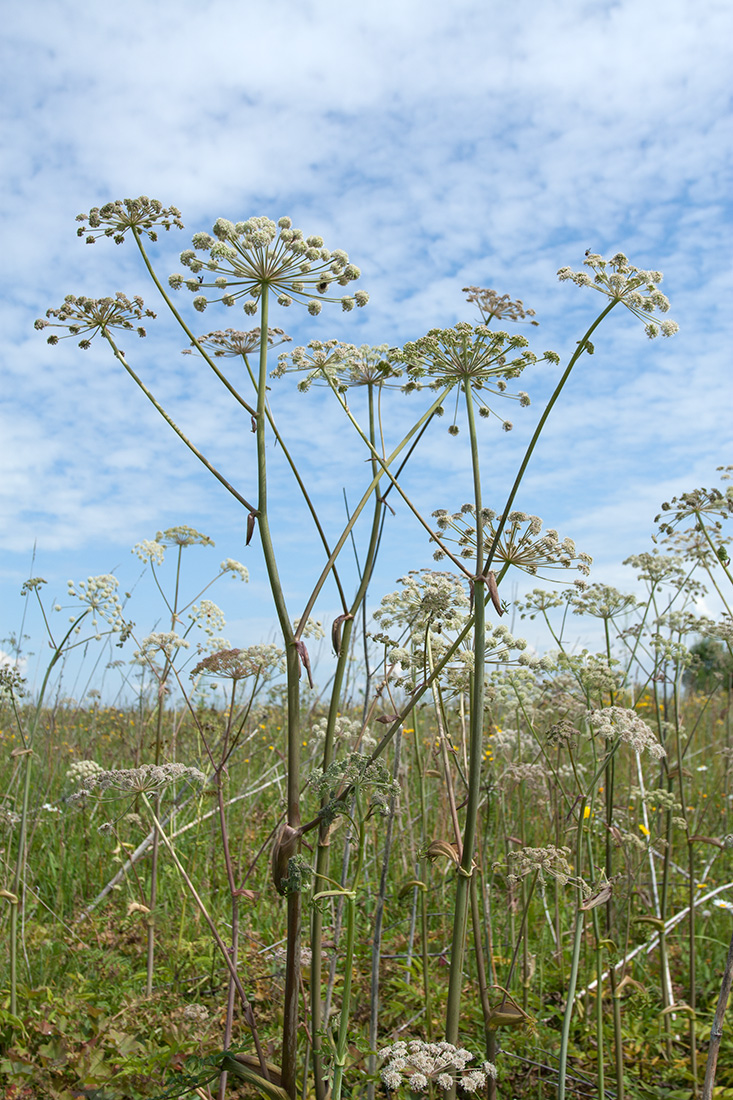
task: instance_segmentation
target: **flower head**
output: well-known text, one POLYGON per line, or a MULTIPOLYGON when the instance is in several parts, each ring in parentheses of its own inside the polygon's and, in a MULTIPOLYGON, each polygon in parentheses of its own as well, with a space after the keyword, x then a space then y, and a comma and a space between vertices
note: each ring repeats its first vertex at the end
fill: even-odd
MULTIPOLYGON (((433 329, 416 341, 409 342, 401 349, 390 349, 389 358, 392 363, 404 365, 409 379, 403 390, 410 392, 421 388, 427 378, 429 387, 436 390, 455 385, 470 391, 481 416, 489 417, 493 411, 486 401, 486 393, 514 398, 524 407, 531 402, 523 391, 515 395, 506 393, 506 381, 518 377, 527 366, 537 362, 537 356, 529 349, 526 337, 491 330, 485 325, 474 326, 463 321, 450 329, 433 329)), ((555 361, 558 356, 547 351, 542 358, 555 361)), ((511 422, 500 417, 505 430, 511 430, 511 422)), ((452 435, 458 433, 458 427, 453 423, 449 429, 452 435)))
POLYGON ((212 236, 206 233, 196 233, 192 241, 194 248, 181 252, 180 261, 191 273, 191 278, 176 273, 169 278, 170 285, 175 289, 185 286, 195 294, 194 307, 200 311, 205 310, 209 299, 201 293, 202 289, 211 288, 220 293, 214 300, 231 306, 242 297, 245 314, 254 314, 262 294, 272 291, 280 304, 288 307, 295 299, 305 304, 312 315, 320 313, 322 300, 340 301, 344 310, 367 304, 368 296, 363 290, 342 298, 326 297, 332 285, 346 286, 360 277, 360 272, 343 250, 326 250, 321 236, 304 237, 301 230, 293 228, 290 218, 281 218, 277 224, 264 216, 235 223, 223 218, 216 219, 212 236))
POLYGON ((484 1062, 480 1069, 468 1069, 468 1064, 475 1057, 469 1051, 444 1041, 431 1043, 420 1040, 396 1042, 379 1050, 377 1055, 385 1061, 380 1076, 387 1089, 392 1092, 404 1087, 413 1092, 427 1092, 432 1081, 442 1090, 447 1091, 457 1085, 468 1093, 485 1087, 487 1078, 496 1078, 496 1068, 492 1063, 484 1062))
POLYGON ((146 636, 141 643, 140 648, 133 656, 139 663, 151 663, 153 655, 158 652, 162 653, 168 661, 172 661, 179 650, 190 648, 190 642, 173 631, 166 632, 153 632, 146 636))
POLYGON ((86 581, 76 583, 72 581, 68 581, 68 592, 70 597, 75 597, 90 607, 92 612, 92 624, 94 628, 98 628, 98 616, 107 622, 113 630, 126 636, 131 627, 123 620, 123 609, 117 595, 118 579, 112 575, 108 574, 89 577, 86 581))
POLYGON ((235 649, 221 650, 205 658, 196 665, 191 674, 192 678, 203 675, 236 681, 256 676, 261 679, 268 679, 284 670, 284 654, 282 650, 271 644, 251 646, 245 649, 235 649))
MULTIPOLYGON (((212 351, 215 357, 238 356, 244 357, 260 348, 261 329, 258 327, 246 332, 228 328, 224 330, 215 330, 198 338, 197 345, 212 351)), ((283 343, 291 341, 291 337, 286 334, 283 329, 269 327, 268 332, 268 346, 273 347, 283 343)), ((193 354, 192 348, 186 348, 182 354, 193 354)))
POLYGON ((164 546, 174 546, 185 547, 193 545, 214 546, 214 541, 188 525, 180 525, 156 533, 155 541, 164 546))
MULTIPOLYGON (((493 561, 499 565, 509 564, 531 575, 537 575, 540 569, 569 569, 572 565, 584 575, 588 575, 592 557, 582 552, 578 552, 572 539, 568 538, 561 540, 554 529, 543 530, 542 519, 520 511, 511 511, 495 548, 493 561)), ((452 515, 445 510, 433 512, 442 540, 454 542, 459 546, 461 557, 476 557, 476 527, 473 504, 465 504, 459 512, 452 515)), ((483 554, 484 558, 493 543, 499 518, 492 509, 482 509, 483 554)), ((439 549, 434 555, 438 559, 444 555, 439 549)))
POLYGON ((660 759, 666 755, 666 751, 654 735, 651 729, 634 711, 627 708, 612 706, 588 712, 588 718, 591 726, 595 731, 608 740, 619 740, 630 744, 635 751, 641 753, 645 747, 654 758, 660 759))
MULTIPOLYGON (((467 297, 467 301, 478 306, 484 325, 489 325, 493 319, 520 322, 535 316, 535 311, 524 307, 522 300, 511 300, 508 294, 500 295, 495 290, 470 286, 462 288, 467 297)), ((529 323, 535 326, 540 323, 532 319, 529 323)))
POLYGON ((171 783, 181 781, 200 785, 206 781, 206 777, 199 769, 174 762, 157 765, 144 765, 138 768, 127 769, 91 771, 77 778, 83 782, 83 787, 75 793, 77 798, 90 793, 94 789, 104 792, 115 791, 119 794, 142 794, 159 789, 171 783))
POLYGON ((50 335, 47 339, 48 344, 56 345, 61 339, 82 335, 78 346, 85 350, 89 348, 92 339, 99 331, 105 336, 111 329, 136 330, 140 337, 146 337, 146 329, 135 323, 145 317, 155 318, 156 314, 152 310, 146 309, 142 297, 136 296, 131 300, 119 291, 115 296, 97 299, 67 295, 60 309, 47 309, 46 319, 36 319, 34 326, 38 331, 48 327, 68 329, 66 336, 50 335))
POLYGON ((292 371, 302 372, 306 375, 298 385, 300 392, 306 392, 313 383, 324 382, 333 386, 342 393, 352 386, 371 386, 382 387, 392 384, 391 380, 399 377, 402 372, 387 359, 388 345, 371 346, 367 345, 358 346, 331 340, 326 342, 312 341, 305 347, 296 347, 291 354, 280 354, 277 368, 273 372, 273 377, 279 377, 292 371))
POLYGON ((558 278, 562 281, 570 280, 580 286, 590 286, 615 302, 620 302, 645 323, 645 330, 650 339, 660 334, 666 337, 676 334, 679 326, 674 321, 652 322, 649 317, 656 311, 666 313, 669 309, 669 302, 665 295, 657 288, 663 277, 660 272, 643 270, 631 265, 623 253, 618 253, 607 262, 599 255, 588 250, 583 264, 594 272, 593 278, 586 272, 573 272, 568 266, 558 270, 558 278))
POLYGON ((128 230, 133 230, 138 234, 146 234, 152 242, 157 240, 156 226, 161 226, 167 230, 174 226, 182 230, 181 212, 175 207, 164 208, 160 201, 141 196, 136 199, 117 200, 106 204, 100 208, 96 207, 92 208, 88 215, 82 214, 78 215, 76 220, 82 223, 77 230, 77 236, 85 238, 87 244, 94 244, 96 239, 103 236, 113 238, 116 244, 121 244, 128 230))

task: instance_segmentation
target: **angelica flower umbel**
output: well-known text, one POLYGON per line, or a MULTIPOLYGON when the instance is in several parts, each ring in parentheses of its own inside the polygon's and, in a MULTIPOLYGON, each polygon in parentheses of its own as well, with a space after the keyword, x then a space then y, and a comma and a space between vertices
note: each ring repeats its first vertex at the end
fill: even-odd
POLYGON ((333 340, 324 341, 312 341, 305 347, 296 347, 292 353, 284 353, 279 356, 278 365, 272 373, 272 377, 280 377, 289 372, 300 372, 305 375, 298 385, 299 391, 306 392, 314 382, 330 384, 342 394, 351 386, 366 386, 383 387, 396 384, 392 381, 403 373, 388 360, 389 347, 385 344, 372 347, 368 345, 358 346, 333 340))
POLYGON ((611 706, 596 710, 589 711, 588 718, 591 727, 604 738, 613 741, 619 740, 630 744, 636 752, 640 753, 646 748, 656 760, 666 756, 666 749, 657 739, 649 726, 632 710, 623 707, 611 706))
MULTIPOLYGON (((247 331, 242 331, 229 328, 222 330, 216 330, 201 336, 196 341, 197 345, 213 352, 214 357, 245 357, 260 348, 261 332, 259 326, 247 331)), ((285 333, 283 329, 275 327, 268 327, 268 346, 272 347, 291 341, 291 337, 285 333)), ((193 354, 192 347, 184 349, 182 353, 189 355, 193 354)))
POLYGON ((46 341, 52 345, 58 344, 58 340, 81 335, 79 347, 86 351, 90 346, 91 341, 98 332, 107 335, 113 328, 125 331, 136 330, 139 337, 146 337, 146 328, 135 323, 147 317, 155 319, 156 315, 152 310, 145 308, 143 300, 139 295, 130 300, 120 291, 115 296, 96 299, 80 296, 67 295, 60 309, 47 309, 46 319, 40 318, 35 321, 34 326, 38 331, 48 327, 68 329, 66 336, 50 335, 46 341))
POLYGON ((647 335, 652 339, 660 333, 667 338, 676 333, 679 327, 675 321, 654 322, 649 319, 655 311, 666 313, 669 309, 669 299, 657 288, 663 277, 660 272, 640 269, 631 264, 623 253, 616 254, 607 262, 600 255, 587 250, 583 264, 594 272, 593 277, 587 272, 574 272, 568 267, 561 268, 557 273, 560 281, 571 281, 580 286, 589 286, 615 302, 621 303, 644 322, 647 335))
POLYGON ((446 1041, 431 1043, 420 1040, 397 1041, 379 1050, 377 1055, 385 1061, 380 1076, 389 1093, 405 1088, 412 1093, 428 1092, 432 1084, 445 1092, 457 1085, 465 1092, 473 1093, 486 1086, 487 1078, 495 1079, 497 1075, 494 1063, 484 1062, 480 1068, 468 1069, 468 1063, 474 1059, 474 1054, 463 1048, 458 1048, 446 1041))
MULTIPOLYGON (((568 569, 573 565, 582 575, 588 575, 592 558, 584 552, 578 552, 572 539, 567 537, 561 541, 555 529, 543 530, 543 522, 539 517, 515 510, 508 514, 500 537, 494 549, 493 563, 497 565, 511 565, 533 576, 541 569, 568 569)), ((451 514, 445 509, 436 510, 433 514, 443 541, 456 543, 462 557, 474 557, 476 553, 476 536, 475 507, 467 502, 458 513, 451 514)), ((492 509, 484 508, 482 512, 482 556, 486 555, 494 540, 500 519, 492 509)), ((437 561, 443 557, 443 551, 439 549, 433 554, 437 561)))
MULTIPOLYGON (((518 377, 527 366, 538 362, 538 357, 530 350, 525 336, 490 330, 486 325, 472 325, 466 322, 460 322, 450 329, 432 329, 425 336, 389 351, 390 362, 404 366, 408 379, 404 392, 418 390, 426 383, 435 391, 447 386, 457 386, 470 393, 482 417, 497 415, 487 402, 487 393, 515 399, 524 407, 530 403, 528 395, 522 391, 517 395, 507 393, 507 381, 518 377)), ((545 352, 541 359, 553 362, 560 361, 554 352, 545 352)), ((500 416, 505 430, 510 431, 513 423, 500 416)), ((458 427, 454 422, 449 428, 450 434, 458 434, 458 427)))
POLYGON ((293 227, 290 217, 281 217, 277 223, 266 217, 254 217, 234 223, 224 218, 218 218, 213 227, 213 236, 202 231, 192 237, 193 248, 182 251, 180 261, 191 273, 190 277, 175 273, 168 281, 173 289, 184 287, 196 294, 193 307, 203 313, 209 300, 202 291, 208 289, 217 290, 218 296, 211 299, 232 307, 237 299, 243 299, 244 313, 255 314, 262 294, 273 292, 282 306, 290 306, 295 300, 304 303, 312 315, 320 314, 322 301, 340 301, 345 312, 366 305, 369 295, 362 290, 339 298, 329 297, 328 292, 333 284, 344 287, 359 278, 361 273, 342 249, 328 250, 320 236, 304 236, 302 231, 293 227))
POLYGON ((157 239, 156 225, 168 230, 172 227, 183 228, 180 211, 175 207, 164 207, 160 201, 143 195, 137 198, 111 201, 100 207, 93 207, 88 214, 79 214, 76 220, 82 224, 77 230, 77 236, 84 237, 87 244, 94 244, 96 239, 102 236, 112 238, 116 244, 121 244, 127 232, 132 230, 139 235, 145 234, 154 243, 157 239))

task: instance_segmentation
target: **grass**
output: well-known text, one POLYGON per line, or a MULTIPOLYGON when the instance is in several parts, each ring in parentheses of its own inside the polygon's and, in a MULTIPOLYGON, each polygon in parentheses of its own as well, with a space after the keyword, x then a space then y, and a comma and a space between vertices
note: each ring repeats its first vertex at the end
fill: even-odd
MULTIPOLYGON (((144 996, 148 866, 144 857, 90 913, 87 908, 148 831, 134 799, 106 804, 96 796, 74 804, 65 771, 73 760, 94 759, 104 768, 124 766, 148 716, 135 709, 94 707, 44 709, 29 828, 18 1017, 3 1013, 3 1072, 9 1096, 72 1097, 74 1088, 97 1089, 110 1098, 160 1095, 193 1069, 200 1079, 216 1072, 228 978, 206 927, 169 859, 162 858, 155 916, 157 951, 152 996, 144 996), (99 833, 98 825, 114 820, 114 833, 99 833)), ((549 875, 530 892, 528 875, 508 880, 506 858, 513 851, 574 843, 556 785, 538 789, 525 723, 506 736, 518 713, 496 705, 484 755, 478 853, 483 949, 493 1008, 516 1004, 522 1010, 497 1031, 501 1088, 523 1097, 543 1096, 555 1078, 576 909, 572 890, 549 875), (510 961, 519 946, 511 979, 510 961)), ((424 853, 430 840, 450 835, 450 815, 432 708, 417 708, 402 737, 398 814, 400 842, 390 854, 380 955, 379 1044, 402 1038, 439 1036, 447 988, 456 862, 442 854, 426 864, 424 853), (425 1018, 425 986, 429 989, 432 1019, 425 1018)), ((568 1092, 594 1096, 599 1038, 612 1062, 612 1016, 606 979, 600 1032, 595 1022, 597 961, 603 969, 652 940, 662 923, 655 911, 648 853, 652 850, 659 883, 669 854, 665 920, 684 910, 690 897, 685 839, 675 830, 667 850, 668 811, 640 795, 634 755, 618 756, 615 780, 618 829, 613 943, 589 920, 580 936, 577 993, 568 1042, 568 1092)), ((240 968, 269 1060, 276 1062, 283 989, 283 904, 271 882, 267 851, 254 858, 278 820, 285 773, 275 747, 281 740, 281 714, 267 706, 251 718, 245 741, 230 762, 224 793, 237 880, 244 882, 240 923, 240 968), (272 786, 246 796, 266 774, 272 786)), ((641 950, 623 969, 615 990, 620 1006, 627 1096, 691 1096, 690 1011, 668 1012, 659 950, 641 950)), ((728 697, 720 690, 709 700, 688 692, 680 707, 684 726, 695 729, 694 757, 685 783, 698 895, 706 896, 733 877, 726 852, 715 843, 728 827, 727 758, 717 753, 729 724, 728 697)), ((357 894, 352 1002, 344 1077, 349 1093, 366 1088, 373 923, 380 882, 383 819, 376 815, 363 821, 365 859, 357 894)), ((224 933, 229 917, 229 897, 212 793, 204 787, 167 824, 179 857, 224 933)), ((703 1058, 732 920, 730 910, 713 904, 730 896, 724 891, 696 909, 694 1040, 703 1058)), ((465 957, 461 1043, 481 1055, 485 1039, 474 948, 465 957)), ((666 933, 666 952, 674 1005, 688 1004, 691 977, 688 928, 684 919, 666 933)), ((345 948, 337 896, 322 901, 327 980, 331 958, 337 962, 333 988, 323 992, 338 1013, 343 977, 338 964, 345 948)), ((583 842, 601 863, 606 834, 600 784, 582 827, 583 842)), ((201 761, 197 725, 171 712, 166 719, 177 728, 179 760, 201 761)), ((549 726, 557 676, 548 676, 528 714, 549 726)), ((718 1088, 733 1090, 733 1041, 724 1037, 717 1079, 718 1088)), ((452 754, 459 766, 465 752, 458 713, 447 708, 452 754)), ((350 827, 344 819, 331 838, 332 866, 340 867, 350 827)), ((6 754, 2 782, 10 800, 18 782, 18 758, 6 754)), ((231 1047, 251 1050, 250 1031, 236 1012, 231 1047)), ((13 747, 12 715, 6 707, 0 720, 3 748, 13 747)), ((224 714, 210 709, 198 716, 212 730, 224 730, 224 714)), ((646 764, 647 791, 655 791, 663 764, 646 764)), ((588 741, 578 749, 576 767, 591 767, 593 745, 588 741)), ((656 707, 648 691, 636 701, 641 714, 656 707)), ((4 860, 11 850, 12 827, 6 823, 4 860)), ((307 808, 315 812, 318 796, 305 794, 307 808)), ((163 801, 163 813, 173 806, 172 790, 163 801)), ((611 1072, 607 1095, 616 1095, 611 1072)), ((302 981, 310 981, 306 956, 302 981)), ((307 1020, 299 1041, 307 1043, 307 1020)))

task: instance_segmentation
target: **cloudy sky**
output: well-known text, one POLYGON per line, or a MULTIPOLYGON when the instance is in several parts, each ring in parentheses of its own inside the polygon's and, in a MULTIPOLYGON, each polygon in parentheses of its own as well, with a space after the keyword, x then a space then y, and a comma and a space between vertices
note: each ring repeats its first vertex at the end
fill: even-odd
MULTIPOLYGON (((638 267, 660 269, 680 334, 652 342, 628 311, 612 313, 553 414, 518 501, 595 558, 593 579, 633 588, 633 576, 619 564, 629 554, 647 549, 659 503, 682 490, 715 482, 715 467, 731 462, 731 92, 733 10, 727 0, 519 0, 510 6, 487 0, 368 0, 270 0, 269 4, 128 0, 123 9, 95 4, 93 20, 65 0, 30 0, 5 12, 3 56, 3 327, 0 393, 0 638, 21 629, 20 583, 31 573, 46 578, 48 599, 66 604, 66 580, 114 570, 124 590, 136 585, 141 566, 129 548, 162 528, 188 523, 216 540, 216 551, 190 550, 185 583, 192 596, 225 556, 242 560, 250 570, 249 586, 226 577, 211 595, 224 606, 233 645, 268 639, 273 623, 258 547, 244 548, 245 514, 197 465, 100 343, 82 353, 71 340, 51 349, 32 323, 69 294, 141 293, 159 315, 146 340, 125 345, 132 365, 196 443, 251 500, 254 494, 253 442, 248 422, 193 357, 182 357, 180 332, 165 319, 133 246, 77 241, 75 216, 106 200, 146 194, 181 208, 186 229, 165 234, 150 253, 163 278, 179 268, 177 254, 218 217, 291 216, 296 226, 349 253, 371 298, 367 308, 345 315, 335 306, 313 319, 296 306, 271 318, 300 344, 316 338, 395 346, 436 327, 477 318, 461 292, 467 284, 494 288, 535 308, 540 327, 525 330, 538 352, 552 347, 565 361, 605 300, 555 278, 559 266, 581 267, 585 251, 624 252, 638 267)), ((301 395, 289 378, 272 384, 272 408, 306 475, 332 539, 365 483, 364 452, 323 390, 301 395)), ((322 559, 279 454, 271 453, 271 498, 277 547, 293 617, 299 614, 322 559)), ((503 434, 496 420, 482 422, 486 503, 500 509, 524 448, 560 371, 545 365, 522 376, 531 408, 507 407, 515 431, 503 434)), ((416 453, 407 482, 420 509, 457 508, 470 497, 466 434, 448 436, 446 415, 416 453)), ((391 590, 398 575, 432 563, 428 541, 402 508, 389 521, 373 597, 391 590)), ((424 398, 393 393, 384 401, 386 435, 393 440, 424 398)), ((240 311, 212 307, 202 319, 180 298, 197 331, 252 325, 240 311)), ((144 634, 165 617, 147 582, 141 581, 132 614, 144 634)), ((324 621, 339 611, 330 589, 316 607, 324 621)))

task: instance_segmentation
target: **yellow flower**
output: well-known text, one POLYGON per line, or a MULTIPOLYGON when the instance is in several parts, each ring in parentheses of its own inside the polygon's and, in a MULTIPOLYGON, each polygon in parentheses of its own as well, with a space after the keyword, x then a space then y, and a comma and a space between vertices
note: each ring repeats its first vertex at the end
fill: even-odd
POLYGON ((643 823, 639 823, 639 828, 643 835, 647 836, 651 835, 649 830, 643 823))

